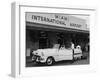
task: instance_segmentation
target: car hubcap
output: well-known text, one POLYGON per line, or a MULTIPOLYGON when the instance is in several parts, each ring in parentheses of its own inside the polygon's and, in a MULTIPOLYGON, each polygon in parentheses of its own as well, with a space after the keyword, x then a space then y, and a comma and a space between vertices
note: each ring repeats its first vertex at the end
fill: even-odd
POLYGON ((50 58, 47 60, 47 64, 50 65, 52 64, 52 59, 50 58))

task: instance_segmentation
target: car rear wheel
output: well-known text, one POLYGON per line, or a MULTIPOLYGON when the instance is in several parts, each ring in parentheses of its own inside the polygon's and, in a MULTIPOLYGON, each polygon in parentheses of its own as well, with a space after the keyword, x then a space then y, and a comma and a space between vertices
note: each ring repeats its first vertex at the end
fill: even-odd
POLYGON ((53 58, 49 57, 50 58, 47 58, 46 64, 49 66, 53 64, 54 61, 53 58))

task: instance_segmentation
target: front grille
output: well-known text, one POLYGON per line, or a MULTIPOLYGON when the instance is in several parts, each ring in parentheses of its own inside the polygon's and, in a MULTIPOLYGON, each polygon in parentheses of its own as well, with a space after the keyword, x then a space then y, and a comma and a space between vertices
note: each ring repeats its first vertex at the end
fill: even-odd
POLYGON ((33 55, 32 59, 36 60, 40 60, 40 56, 36 55, 33 55))

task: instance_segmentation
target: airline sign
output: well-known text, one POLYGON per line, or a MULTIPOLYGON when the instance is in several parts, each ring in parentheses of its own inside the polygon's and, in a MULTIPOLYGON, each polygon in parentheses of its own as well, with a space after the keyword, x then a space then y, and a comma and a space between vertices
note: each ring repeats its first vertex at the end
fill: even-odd
POLYGON ((69 28, 83 30, 88 31, 89 30, 86 25, 86 20, 82 19, 72 16, 63 14, 64 15, 60 14, 46 13, 26 13, 26 21, 29 22, 40 23, 41 24, 54 25, 60 27, 64 27, 69 28))

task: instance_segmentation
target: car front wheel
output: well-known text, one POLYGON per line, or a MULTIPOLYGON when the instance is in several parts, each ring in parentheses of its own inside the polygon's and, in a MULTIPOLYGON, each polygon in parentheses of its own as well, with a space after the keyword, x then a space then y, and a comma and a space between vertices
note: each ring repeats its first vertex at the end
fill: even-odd
POLYGON ((47 59, 46 63, 48 66, 52 65, 54 60, 52 60, 54 59, 50 57, 48 58, 47 59))

